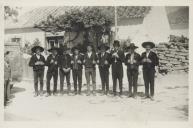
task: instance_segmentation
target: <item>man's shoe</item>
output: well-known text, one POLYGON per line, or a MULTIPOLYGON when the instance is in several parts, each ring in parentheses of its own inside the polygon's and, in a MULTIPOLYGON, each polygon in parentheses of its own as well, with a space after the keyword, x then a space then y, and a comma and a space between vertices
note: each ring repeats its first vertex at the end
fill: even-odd
POLYGON ((152 96, 150 96, 150 98, 153 102, 154 101, 154 97, 152 96))
POLYGON ((47 97, 51 96, 51 94, 49 93, 47 93, 46 96, 47 97))
POLYGON ((34 97, 37 97, 38 95, 38 93, 36 93, 35 92, 34 97))

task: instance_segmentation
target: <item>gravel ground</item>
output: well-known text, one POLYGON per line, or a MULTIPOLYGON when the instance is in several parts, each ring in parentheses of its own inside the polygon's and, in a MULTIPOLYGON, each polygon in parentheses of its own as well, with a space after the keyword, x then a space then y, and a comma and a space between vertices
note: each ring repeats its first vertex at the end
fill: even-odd
MULTIPOLYGON (((164 76, 158 75, 156 79, 155 96, 155 100, 143 99, 144 91, 144 86, 141 84, 143 83, 141 75, 139 79, 138 95, 137 99, 129 98, 126 96, 128 88, 126 77, 125 75, 124 80, 124 95, 121 97, 103 96, 99 93, 95 96, 86 96, 85 91, 84 91, 87 87, 83 86, 83 95, 69 96, 65 94, 63 96, 37 97, 33 97, 34 93, 33 85, 33 81, 23 81, 19 83, 15 84, 12 90, 11 102, 5 107, 5 111, 4 116, 5 121, 108 121, 120 121, 122 122, 135 121, 188 121, 188 74, 181 72, 177 72, 164 76)), ((97 73, 97 88, 100 89, 100 81, 97 73)), ((112 91, 112 83, 110 83, 111 89, 112 91)), ((83 79, 84 81, 84 74, 83 79)))

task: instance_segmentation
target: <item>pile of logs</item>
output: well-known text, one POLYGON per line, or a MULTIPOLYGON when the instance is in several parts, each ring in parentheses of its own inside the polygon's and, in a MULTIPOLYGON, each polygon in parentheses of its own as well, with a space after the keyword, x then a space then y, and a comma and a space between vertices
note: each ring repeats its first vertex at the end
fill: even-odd
POLYGON ((182 36, 181 37, 172 35, 171 34, 169 42, 163 42, 158 44, 155 49, 158 55, 160 63, 159 66, 160 72, 165 73, 171 72, 174 71, 183 71, 188 72, 189 62, 189 50, 188 52, 189 46, 189 42, 188 38, 186 38, 182 36))

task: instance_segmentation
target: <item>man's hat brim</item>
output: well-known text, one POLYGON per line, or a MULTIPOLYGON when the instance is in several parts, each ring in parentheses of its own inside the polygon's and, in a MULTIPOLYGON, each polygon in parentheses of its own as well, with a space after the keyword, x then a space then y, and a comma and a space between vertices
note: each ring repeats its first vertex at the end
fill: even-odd
POLYGON ((70 50, 73 52, 76 50, 80 51, 81 50, 77 47, 74 47, 70 50))
POLYGON ((129 46, 125 48, 129 49, 137 49, 139 47, 135 46, 129 46))
POLYGON ((155 47, 155 44, 152 42, 143 42, 142 45, 143 48, 147 48, 145 47, 149 45, 152 49, 153 48, 155 47))
POLYGON ((56 51, 58 52, 58 48, 54 47, 55 48, 52 48, 48 50, 49 52, 56 51))
POLYGON ((44 50, 44 48, 40 46, 34 46, 31 50, 34 54, 38 48, 40 51, 41 52, 45 51, 44 50))

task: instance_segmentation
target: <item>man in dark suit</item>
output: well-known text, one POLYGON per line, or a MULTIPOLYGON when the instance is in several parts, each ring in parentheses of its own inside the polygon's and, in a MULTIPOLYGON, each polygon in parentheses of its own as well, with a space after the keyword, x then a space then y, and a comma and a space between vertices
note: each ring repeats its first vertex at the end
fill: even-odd
POLYGON ((97 60, 97 56, 93 49, 93 47, 90 43, 88 46, 87 44, 87 51, 84 56, 85 73, 85 75, 87 83, 87 96, 91 95, 90 94, 90 76, 92 80, 92 88, 93 86, 92 94, 95 95, 96 95, 96 67, 95 67, 97 60))
POLYGON ((53 95, 56 95, 57 93, 57 88, 58 72, 58 48, 52 47, 54 48, 49 49, 48 51, 52 53, 47 57, 46 64, 47 67, 48 65, 47 76, 47 95, 45 96, 49 96, 51 95, 50 88, 50 81, 53 76, 54 87, 53 91, 53 95))
POLYGON ((141 62, 143 66, 143 75, 145 86, 145 93, 146 97, 144 98, 151 98, 153 101, 154 91, 154 82, 155 72, 159 70, 156 69, 158 69, 157 67, 159 64, 159 60, 156 54, 157 53, 152 52, 151 49, 155 47, 155 44, 152 42, 143 42, 142 45, 146 50, 146 51, 142 53, 141 58, 141 62), (149 87, 150 89, 150 97, 149 94, 149 87))
POLYGON ((59 62, 58 60, 59 67, 60 83, 60 94, 63 95, 64 79, 64 77, 66 77, 67 87, 67 94, 70 94, 71 88, 70 82, 70 78, 71 62, 71 57, 67 52, 68 49, 66 45, 64 46, 60 49, 61 51, 61 55, 59 57, 59 62))
POLYGON ((133 43, 131 43, 127 48, 129 51, 130 52, 126 55, 125 60, 125 64, 127 67, 127 74, 129 85, 129 95, 128 95, 129 97, 133 96, 135 98, 137 94, 137 88, 138 74, 138 70, 140 63, 140 55, 134 51, 136 50, 134 49, 139 48, 133 43), (132 87, 133 89, 133 94, 132 91, 132 87))
POLYGON ((124 57, 125 59, 124 53, 120 48, 120 44, 118 40, 115 40, 113 45, 114 49, 111 52, 111 56, 112 70, 113 86, 113 90, 114 96, 116 96, 116 92, 117 82, 118 79, 119 83, 119 87, 120 91, 119 93, 121 97, 122 93, 122 86, 123 72, 123 68, 122 64, 124 61, 124 57))
POLYGON ((35 98, 37 96, 40 94, 40 96, 43 96, 43 81, 44 75, 45 63, 45 59, 43 55, 41 55, 41 51, 42 52, 45 50, 40 46, 34 46, 31 50, 33 54, 30 60, 29 65, 29 66, 33 67, 34 79, 34 80, 35 96, 34 94, 35 98), (40 83, 40 93, 38 90, 38 79, 40 83))
POLYGON ((83 58, 84 60, 83 54, 80 53, 79 51, 80 51, 78 47, 77 48, 76 46, 72 48, 73 55, 72 56, 71 62, 72 66, 72 72, 74 84, 74 92, 76 96, 77 92, 77 81, 78 83, 78 94, 81 94, 82 82, 82 71, 83 65, 82 67, 83 63, 83 58))
POLYGON ((98 63, 100 76, 102 85, 102 93, 107 95, 109 92, 109 73, 110 61, 111 57, 109 52, 108 54, 107 50, 110 48, 107 45, 103 44, 99 46, 100 53, 98 55, 98 63))

